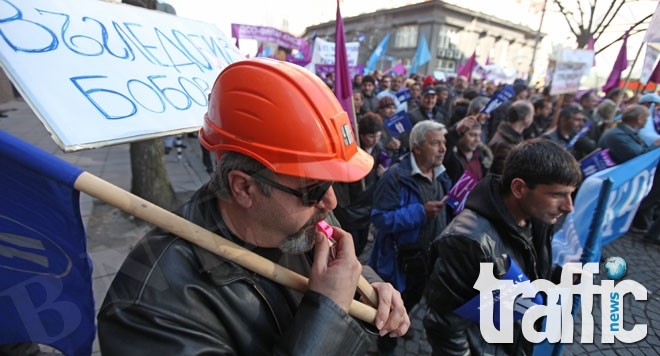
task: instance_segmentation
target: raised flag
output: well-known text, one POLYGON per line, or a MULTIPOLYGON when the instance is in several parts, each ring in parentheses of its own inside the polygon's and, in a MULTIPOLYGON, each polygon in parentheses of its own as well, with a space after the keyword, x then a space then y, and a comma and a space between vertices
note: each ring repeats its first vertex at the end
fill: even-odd
POLYGON ((354 121, 354 113, 352 101, 352 83, 349 71, 346 47, 346 43, 343 20, 340 11, 339 0, 337 0, 336 21, 335 61, 335 94, 343 108, 347 113, 350 121, 354 128, 358 125, 354 121))
POLYGON ((365 68, 365 72, 371 72, 375 70, 377 62, 381 59, 386 52, 390 37, 390 33, 387 33, 385 37, 384 37, 371 55, 367 63, 367 67, 365 68))
POLYGON ((0 195, 2 199, 0 206, 0 267, 3 276, 0 280, 0 314, 2 318, 0 325, 0 344, 32 342, 53 346, 67 356, 90 356, 95 335, 95 314, 91 273, 91 262, 86 250, 86 238, 79 207, 79 192, 72 187, 82 170, 0 130, 0 166, 5 167, 0 177, 0 195))
POLYGON ((475 50, 466 63, 458 69, 458 71, 457 75, 461 76, 461 75, 466 77, 469 83, 470 81, 471 83, 471 79, 472 73, 473 71, 476 66, 476 50, 475 50))
POLYGON ((603 92, 607 93, 611 90, 619 87, 621 79, 621 73, 628 67, 627 52, 627 41, 629 33, 627 31, 624 36, 622 43, 622 46, 616 59, 614 65, 605 85, 602 88, 603 92))
POLYGON ((646 43, 660 43, 660 3, 658 3, 654 14, 650 22, 648 27, 643 41, 646 43))
POLYGON ((659 49, 652 44, 646 44, 646 51, 644 61, 640 78, 640 82, 645 85, 652 81, 657 83, 657 79, 652 76, 655 74, 657 75, 657 67, 658 59, 660 56, 660 49, 659 49))
POLYGON ((411 73, 417 73, 420 66, 425 64, 431 59, 431 55, 428 47, 426 39, 424 34, 422 33, 420 38, 416 52, 413 58, 410 70, 411 73))

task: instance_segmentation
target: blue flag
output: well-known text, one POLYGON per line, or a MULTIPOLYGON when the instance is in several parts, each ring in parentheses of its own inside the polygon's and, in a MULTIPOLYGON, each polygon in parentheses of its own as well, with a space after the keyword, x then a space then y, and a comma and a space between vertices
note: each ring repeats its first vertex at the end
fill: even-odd
POLYGON ((365 73, 371 72, 375 70, 377 62, 381 59, 386 52, 390 37, 390 33, 387 33, 383 40, 379 44, 371 55, 368 61, 367 66, 365 69, 365 73))
POLYGON ((411 64, 410 73, 417 73, 419 66, 423 65, 431 60, 431 56, 424 33, 422 33, 420 38, 416 52, 414 56, 411 64))
POLYGON ((0 166, 4 168, 0 178, 0 195, 2 199, 0 206, 0 268, 2 275, 0 282, 0 344, 23 342, 33 342, 49 345, 70 356, 90 356, 95 335, 95 315, 91 274, 92 266, 86 250, 86 238, 79 207, 79 192, 72 187, 82 170, 0 130, 0 166))

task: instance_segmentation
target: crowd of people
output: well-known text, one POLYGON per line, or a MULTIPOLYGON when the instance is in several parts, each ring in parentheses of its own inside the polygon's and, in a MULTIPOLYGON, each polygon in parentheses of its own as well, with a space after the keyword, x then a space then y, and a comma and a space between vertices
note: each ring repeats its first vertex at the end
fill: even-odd
MULTIPOLYGON (((309 278, 306 290, 295 290, 278 284, 225 257, 218 256, 163 230, 152 231, 132 250, 114 280, 98 314, 98 332, 103 355, 145 354, 221 354, 364 355, 374 340, 381 355, 392 355, 398 340, 410 327, 409 311, 425 297, 428 305, 423 322, 434 355, 496 354, 501 355, 532 355, 533 344, 523 337, 520 320, 515 321, 513 344, 488 344, 480 333, 479 325, 457 311, 479 294, 473 287, 479 275, 481 262, 494 263, 493 275, 501 279, 514 264, 530 279, 557 280, 561 268, 552 264, 551 237, 564 216, 573 210, 573 198, 583 179, 579 159, 606 148, 616 163, 624 162, 660 144, 659 134, 639 135, 651 115, 649 104, 660 104, 657 94, 621 99, 610 93, 602 98, 591 91, 563 101, 516 80, 513 97, 489 114, 483 110, 500 87, 472 82, 461 76, 444 83, 430 77, 371 74, 355 77, 354 101, 357 133, 326 82, 294 64, 257 57, 235 63, 224 69, 213 86, 199 141, 218 158, 210 179, 179 212, 182 216, 268 260, 309 278), (367 299, 355 291, 364 277, 379 297, 372 326, 357 320, 350 314, 355 298, 365 303, 367 299), (468 172, 477 182, 459 210, 448 201, 450 192, 468 172), (407 112, 412 128, 402 133, 388 130, 387 120, 402 111, 407 112), (321 220, 333 224, 332 247, 316 226, 321 220), (367 265, 362 266, 357 256, 364 252, 370 237, 374 239, 367 265), (409 100, 398 94, 409 88, 409 100)), ((659 242, 657 218, 660 189, 654 186, 632 224, 652 242, 659 242)))
MULTIPOLYGON (((448 82, 435 80, 432 76, 383 74, 377 71, 352 78, 358 125, 364 120, 378 119, 379 141, 375 149, 362 145, 373 154, 378 174, 368 182, 370 200, 361 196, 360 209, 371 211, 374 240, 368 263, 384 280, 391 283, 401 294, 407 310, 411 310, 426 292, 428 308, 424 324, 435 355, 462 354, 468 350, 477 353, 530 354, 531 346, 518 334, 514 345, 500 346, 487 345, 479 335, 479 327, 453 312, 476 295, 473 286, 479 272, 479 262, 493 262, 502 269, 504 265, 503 255, 513 258, 530 279, 549 279, 558 273, 552 263, 550 244, 552 233, 560 227, 566 214, 573 210, 572 201, 583 178, 579 162, 586 157, 606 150, 617 165, 660 146, 660 136, 654 128, 649 134, 642 129, 653 124, 658 110, 650 111, 652 105, 660 104, 660 96, 652 93, 629 96, 620 88, 600 96, 594 89, 560 96, 549 95, 549 88, 537 89, 520 80, 498 86, 458 76, 448 82), (479 182, 461 207, 465 210, 457 215, 446 202, 448 191, 460 181, 466 171, 479 182), (406 111, 413 129, 395 136, 388 128, 387 119, 402 111, 406 111), (514 95, 489 114, 483 110, 493 96, 507 84, 512 86, 514 95), (409 90, 409 100, 401 102, 402 92, 409 90), (388 165, 381 164, 384 156, 388 165)), ((643 201, 630 229, 650 243, 660 244, 660 182, 643 201)), ((381 339, 378 344, 381 354, 392 354, 397 339, 381 339)), ((362 235, 360 245, 361 252, 366 237, 362 235)), ((340 217, 340 223, 352 224, 340 217)), ((345 199, 352 200, 349 192, 345 199)))

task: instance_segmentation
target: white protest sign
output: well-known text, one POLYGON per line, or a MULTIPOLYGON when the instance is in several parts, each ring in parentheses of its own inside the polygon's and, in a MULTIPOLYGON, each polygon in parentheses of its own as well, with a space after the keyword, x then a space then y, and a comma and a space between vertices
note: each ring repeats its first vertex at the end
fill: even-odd
POLYGON ((0 9, 0 63, 37 115, 48 129, 59 146, 66 151, 98 147, 195 130, 201 126, 207 103, 207 96, 219 72, 229 64, 243 58, 232 42, 214 25, 182 18, 160 12, 123 4, 116 4, 100 1, 60 0, 1 0, 0 9))
MULTIPOLYGON (((325 64, 329 64, 331 65, 335 63, 335 43, 316 38, 313 46, 311 63, 308 65, 325 64)), ((355 66, 358 64, 359 42, 347 42, 346 45, 347 61, 349 66, 355 66)))
POLYGON ((593 50, 573 49, 563 49, 559 62, 576 62, 585 63, 585 69, 583 75, 589 75, 590 70, 594 63, 595 53, 593 50))
POLYGON ((642 69, 641 77, 640 78, 640 82, 644 84, 648 84, 650 77, 652 73, 655 68, 657 60, 660 56, 660 50, 653 44, 647 44, 646 48, 646 52, 642 69))
POLYGON ((552 79, 550 91, 550 95, 569 93, 574 93, 578 91, 580 81, 584 72, 584 67, 587 65, 583 62, 557 62, 552 79))

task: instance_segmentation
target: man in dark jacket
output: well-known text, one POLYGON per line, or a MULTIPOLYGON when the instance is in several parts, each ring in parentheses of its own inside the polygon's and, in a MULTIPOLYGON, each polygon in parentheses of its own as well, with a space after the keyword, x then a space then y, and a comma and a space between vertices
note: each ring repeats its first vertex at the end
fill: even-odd
MULTIPOLYGON (((216 233, 266 259, 310 278, 304 292, 289 289, 241 266, 232 260, 216 255, 176 236, 158 230, 149 234, 132 250, 114 280, 98 314, 100 347, 103 355, 265 355, 276 354, 299 355, 363 355, 369 347, 368 335, 359 322, 348 315, 362 268, 356 256, 351 235, 337 227, 331 237, 336 241, 333 254, 325 236, 316 230, 316 224, 327 217, 337 204, 331 181, 350 182, 361 179, 372 169, 373 161, 370 155, 357 147, 354 140, 347 140, 352 134, 348 117, 325 84, 309 72, 289 63, 263 58, 255 58, 234 63, 223 70, 216 81, 209 99, 209 106, 199 137, 203 145, 220 157, 211 181, 202 187, 183 208, 182 216, 202 227, 216 233), (263 85, 246 87, 245 80, 257 80, 263 85)), ((375 321, 381 335, 402 336, 411 325, 400 296, 388 283, 371 283, 378 294, 379 303, 375 321)))
POLYGON ((514 148, 508 156, 502 176, 489 175, 477 184, 468 197, 465 208, 434 241, 431 248, 432 269, 426 292, 426 296, 429 309, 423 321, 434 355, 532 355, 533 344, 524 339, 519 319, 514 326, 513 344, 488 344, 481 333, 479 324, 459 315, 454 311, 480 294, 474 287, 480 272, 480 263, 489 262, 494 264, 494 277, 501 278, 507 271, 506 256, 512 259, 532 282, 537 279, 551 280, 552 270, 551 236, 552 226, 560 216, 573 210, 571 195, 581 181, 581 173, 578 163, 568 152, 553 142, 537 138, 522 143, 514 148))
POLYGON ((491 150, 493 154, 493 162, 490 173, 501 174, 504 167, 504 161, 512 147, 516 145, 524 140, 523 131, 530 126, 533 121, 534 110, 532 104, 526 101, 521 100, 515 102, 509 106, 507 120, 500 123, 492 139, 488 142, 488 146, 491 150))
MULTIPOLYGON (((377 183, 373 201, 372 222, 377 229, 371 254, 369 260, 369 265, 385 280, 393 284, 401 293, 407 310, 411 310, 421 299, 426 281, 429 244, 444 228, 447 222, 447 214, 444 197, 451 186, 450 180, 442 164, 445 152, 445 126, 432 120, 424 120, 413 127, 410 136, 411 154, 403 157, 400 162, 390 167, 377 183)), ((396 345, 396 339, 380 337, 378 344, 381 354, 391 353, 396 345)))

